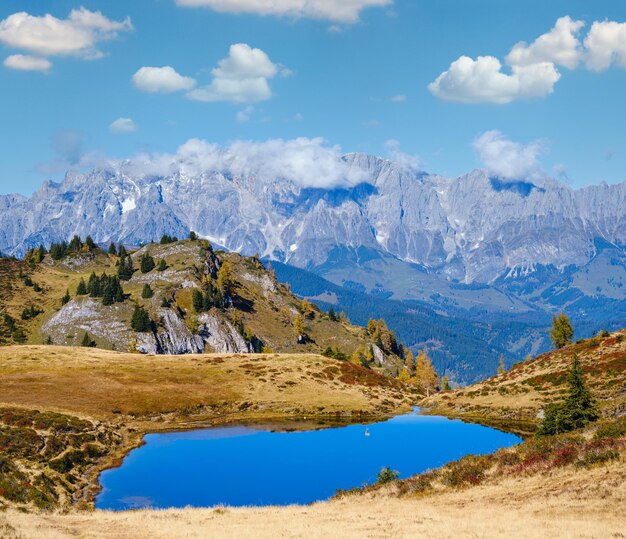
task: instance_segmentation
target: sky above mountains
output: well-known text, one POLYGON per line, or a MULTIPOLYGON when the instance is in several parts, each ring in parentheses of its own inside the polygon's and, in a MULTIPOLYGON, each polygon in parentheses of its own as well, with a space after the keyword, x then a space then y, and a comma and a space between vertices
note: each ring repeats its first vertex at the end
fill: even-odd
POLYGON ((453 177, 482 166, 499 176, 512 179, 552 176, 576 187, 604 181, 614 183, 626 180, 626 11, 623 2, 570 0, 504 2, 495 0, 143 0, 132 1, 4 0, 0 5, 0 119, 0 193, 31 193, 45 179, 61 179, 67 169, 96 166, 101 160, 145 154, 162 155, 192 151, 215 155, 215 148, 241 152, 247 162, 262 162, 267 154, 275 166, 308 178, 311 162, 317 161, 316 170, 335 170, 330 161, 341 152, 366 152, 401 160, 411 166, 453 177))

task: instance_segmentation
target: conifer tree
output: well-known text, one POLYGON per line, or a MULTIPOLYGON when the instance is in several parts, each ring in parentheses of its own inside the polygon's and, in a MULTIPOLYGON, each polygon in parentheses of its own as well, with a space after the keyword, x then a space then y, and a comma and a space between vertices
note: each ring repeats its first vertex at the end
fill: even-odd
POLYGON ((447 375, 444 375, 442 379, 441 387, 442 391, 448 391, 451 389, 449 381, 447 375))
POLYGON ((140 257, 140 269, 143 274, 147 273, 151 271, 155 268, 155 263, 153 258, 147 251, 140 257))
POLYGON ((111 242, 108 249, 108 254, 111 255, 117 255, 117 250, 115 244, 112 242, 111 242))
POLYGON ((91 298, 100 297, 101 295, 100 279, 93 271, 89 278, 87 286, 87 290, 91 298))
POLYGON ((335 312, 333 308, 331 307, 328 312, 328 316, 330 320, 334 322, 337 321, 337 317, 335 312))
POLYGON ((499 364, 497 373, 500 375, 504 374, 505 370, 504 356, 505 355, 501 354, 499 360, 499 364))
POLYGON ((77 296, 82 295, 87 295, 87 288, 85 282, 83 278, 81 278, 77 287, 76 294, 77 296))
POLYGON ((164 271, 167 269, 167 265, 164 259, 160 259, 158 263, 157 262, 156 270, 160 272, 163 271, 164 271))
POLYGON ((559 403, 552 403, 546 407, 544 418, 540 426, 539 433, 543 435, 553 435, 581 428, 589 423, 598 419, 599 415, 597 404, 585 384, 578 355, 574 355, 572 365, 567 377, 568 391, 565 400, 559 403))
POLYGON ((88 235, 85 240, 85 244, 87 247, 89 251, 93 251, 96 247, 95 243, 91 236, 89 235, 88 235))
POLYGON ((153 297, 154 293, 152 289, 149 284, 146 283, 143 288, 142 291, 142 298, 147 299, 153 297))
POLYGON ((68 289, 66 292, 64 296, 62 297, 61 301, 61 305, 63 306, 67 304, 71 299, 71 297, 68 289))
POLYGON ((199 238, 198 237, 195 231, 190 231, 189 236, 189 240, 194 241, 195 241, 199 238))
POLYGON ((149 315, 146 309, 141 306, 137 304, 133 313, 131 320, 131 327, 134 331, 142 333, 150 331, 152 323, 150 319, 149 315))
POLYGON ((78 235, 74 235, 71 241, 70 242, 68 249, 72 252, 78 252, 82 249, 83 245, 82 241, 78 235))
POLYGON ((91 340, 90 336, 86 331, 81 342, 81 347, 95 347, 95 342, 91 340))
POLYGON ((118 269, 118 276, 120 280, 127 281, 131 279, 134 272, 134 269, 131 257, 127 255, 124 249, 124 255, 122 255, 122 251, 120 247, 120 257, 118 269))

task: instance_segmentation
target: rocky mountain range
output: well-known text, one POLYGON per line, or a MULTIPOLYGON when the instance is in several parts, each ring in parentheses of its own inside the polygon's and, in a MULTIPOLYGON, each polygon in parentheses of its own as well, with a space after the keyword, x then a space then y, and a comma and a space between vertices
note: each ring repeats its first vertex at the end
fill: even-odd
POLYGON ((544 350, 547 342, 538 343, 535 330, 546 326, 552 313, 565 309, 585 333, 601 327, 621 327, 626 313, 626 184, 592 186, 577 190, 551 179, 502 179, 478 169, 454 180, 420 171, 408 164, 357 153, 338 156, 328 173, 334 176, 333 182, 302 180, 298 168, 266 165, 242 166, 236 155, 223 155, 206 163, 196 156, 177 156, 164 167, 150 158, 111 162, 85 173, 69 172, 61 183, 46 182, 33 196, 0 195, 0 252, 18 257, 34 246, 89 235, 103 245, 115 240, 134 247, 167 234, 185 237, 191 229, 224 249, 273 260, 312 272, 341 287, 376 298, 429 307, 437 315, 497 324, 508 320, 531 325, 533 336, 521 331, 511 361, 522 354, 544 350))

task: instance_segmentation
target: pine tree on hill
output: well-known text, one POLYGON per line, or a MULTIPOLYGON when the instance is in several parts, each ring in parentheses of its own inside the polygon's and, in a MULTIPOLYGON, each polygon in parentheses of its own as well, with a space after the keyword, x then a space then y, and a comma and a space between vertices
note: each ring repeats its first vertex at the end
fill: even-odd
POLYGON ((167 265, 164 259, 160 259, 158 263, 157 262, 156 270, 160 272, 164 271, 167 269, 167 265))
POLYGON ((142 298, 147 299, 153 297, 154 293, 152 289, 149 284, 146 283, 143 288, 142 291, 142 298))
POLYGON ((90 235, 88 235, 85 240, 85 244, 90 252, 94 250, 96 247, 96 245, 94 241, 90 235))
POLYGON ((134 331, 142 333, 150 331, 152 323, 148 313, 146 309, 141 306, 137 304, 133 313, 131 320, 131 327, 134 331))
POLYGON ((567 396, 563 402, 550 404, 546 407, 544 418, 540 426, 539 433, 543 435, 552 435, 579 429, 599 418, 599 411, 595 400, 590 393, 585 384, 579 358, 575 353, 572 365, 567 377, 568 389, 567 396))
POLYGON ((77 296, 82 295, 87 295, 87 288, 85 282, 83 278, 81 278, 77 287, 76 294, 77 296))
POLYGON ((124 255, 122 255, 122 251, 120 247, 120 258, 118 268, 118 276, 120 280, 127 281, 131 279, 135 270, 133 264, 131 257, 126 254, 124 249, 124 255))
POLYGON ((81 342, 81 347, 95 347, 96 343, 92 340, 87 332, 86 331, 81 342))
POLYGON ((89 294, 92 298, 100 297, 102 293, 101 292, 100 280, 96 274, 93 271, 89 278, 87 286, 87 290, 89 294))
POLYGON ((61 305, 63 306, 67 304, 71 299, 71 297, 69 293, 69 290, 66 290, 66 292, 64 296, 62 297, 61 301, 61 305))
POLYGON ((143 274, 148 273, 155 268, 155 263, 153 257, 147 251, 140 257, 140 269, 143 274))
POLYGON ((117 254, 117 250, 115 244, 112 242, 111 242, 108 249, 108 254, 111 255, 115 255, 117 254))

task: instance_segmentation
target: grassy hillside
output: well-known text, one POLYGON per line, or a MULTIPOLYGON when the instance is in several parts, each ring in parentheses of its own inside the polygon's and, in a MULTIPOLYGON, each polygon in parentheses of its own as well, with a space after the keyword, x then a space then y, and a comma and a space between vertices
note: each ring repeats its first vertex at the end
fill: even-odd
POLYGON ((579 356, 586 384, 598 401, 601 411, 606 418, 622 414, 626 411, 626 329, 603 337, 597 336, 548 353, 542 354, 533 359, 514 365, 509 371, 468 387, 454 391, 443 392, 426 400, 423 405, 430 407, 433 413, 442 413, 449 416, 458 416, 470 419, 495 421, 510 425, 516 422, 530 430, 538 423, 541 412, 547 404, 561 399, 566 390, 566 379, 574 354, 579 356))
MULTIPOLYGON (((339 320, 300 300, 255 258, 245 258, 233 253, 214 252, 207 241, 199 240, 147 245, 131 255, 135 270, 130 280, 121 280, 124 298, 105 306, 101 297, 77 293, 80 281, 89 282, 90 274, 116 276, 120 258, 97 249, 82 248, 57 261, 47 254, 39 264, 0 259, 0 343, 31 344, 81 345, 86 334, 93 344, 101 349, 163 353, 239 352, 319 353, 329 348, 348 357, 359 347, 373 344, 363 328, 352 325, 345 319, 339 320), (145 332, 134 331, 130 326, 136 304, 146 309, 152 322, 152 328, 145 332), (200 310, 194 304, 194 293, 212 290, 219 298, 214 298, 200 310), (147 254, 164 266, 151 269, 144 274, 140 269, 142 256, 147 254), (229 265, 231 278, 227 291, 219 279, 219 272, 223 265, 229 265), (295 326, 297 317, 302 318, 305 338, 298 339, 295 326), (145 286, 150 286, 152 297, 144 297, 145 286), (62 303, 67 290, 69 302, 62 303)), ((390 351, 383 351, 383 356, 369 366, 397 374, 401 360, 390 351)))
POLYGON ((397 381, 356 365, 311 354, 146 356, 93 349, 47 346, 6 346, 0 351, 0 505, 41 508, 79 506, 88 507, 97 489, 97 476, 101 470, 115 464, 129 450, 139 444, 143 433, 172 429, 208 426, 230 422, 301 420, 288 428, 314 428, 333 422, 378 418, 407 410, 420 398, 397 381))

